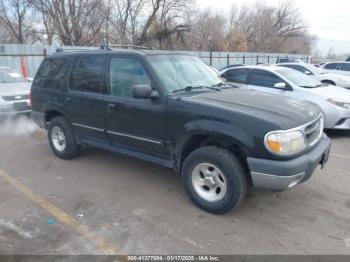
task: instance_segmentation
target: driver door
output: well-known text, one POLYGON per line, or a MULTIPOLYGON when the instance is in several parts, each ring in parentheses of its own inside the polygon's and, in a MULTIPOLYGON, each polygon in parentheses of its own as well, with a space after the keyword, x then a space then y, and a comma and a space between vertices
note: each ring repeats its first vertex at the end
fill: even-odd
POLYGON ((290 86, 283 79, 269 71, 256 69, 252 69, 249 73, 248 82, 247 88, 253 90, 261 91, 280 95, 290 96, 290 92, 288 88, 290 86), (286 88, 283 89, 274 87, 276 83, 285 83, 286 87, 286 88))
POLYGON ((152 81, 142 62, 138 57, 125 55, 121 56, 112 56, 109 60, 107 74, 107 85, 110 93, 105 97, 106 108, 105 115, 108 137, 109 135, 111 145, 160 157, 164 157, 165 124, 166 107, 165 100, 161 97, 154 99, 134 98, 132 91, 134 85, 142 85, 140 84, 152 85, 152 81))

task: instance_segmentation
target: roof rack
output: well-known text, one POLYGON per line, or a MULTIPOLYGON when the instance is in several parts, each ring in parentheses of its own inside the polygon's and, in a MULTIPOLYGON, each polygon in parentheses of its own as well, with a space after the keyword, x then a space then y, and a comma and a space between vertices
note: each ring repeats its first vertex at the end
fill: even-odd
POLYGON ((148 47, 144 46, 130 45, 121 45, 115 44, 117 45, 102 45, 98 48, 96 49, 92 49, 74 48, 64 48, 60 47, 56 49, 56 53, 71 52, 80 52, 99 51, 97 50, 104 51, 113 51, 112 47, 113 48, 126 49, 135 49, 148 50, 152 50, 153 48, 148 47))
POLYGON ((141 49, 148 50, 152 50, 153 48, 145 46, 129 45, 123 45, 116 44, 112 45, 109 45, 109 47, 116 48, 134 49, 141 49))

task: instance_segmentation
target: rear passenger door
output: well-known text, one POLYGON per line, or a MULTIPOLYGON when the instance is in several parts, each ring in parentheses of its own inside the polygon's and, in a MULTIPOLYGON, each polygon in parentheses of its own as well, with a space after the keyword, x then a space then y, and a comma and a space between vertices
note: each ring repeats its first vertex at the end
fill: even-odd
POLYGON ((164 158, 165 146, 164 148, 165 130, 166 102, 160 91, 160 97, 156 99, 146 99, 134 98, 132 92, 133 86, 145 84, 150 85, 155 89, 157 89, 140 57, 136 56, 121 55, 119 56, 112 56, 109 60, 108 72, 107 79, 109 94, 106 98, 106 114, 107 132, 110 138, 112 145, 164 158))
POLYGON ((224 78, 229 82, 230 82, 236 85, 241 88, 246 88, 248 76, 249 69, 229 69, 231 70, 227 70, 222 76, 224 78))
POLYGON ((105 124, 104 117, 105 107, 103 98, 104 82, 104 76, 106 57, 98 55, 100 56, 80 56, 75 62, 72 72, 69 87, 67 91, 62 98, 65 110, 65 114, 69 119, 72 124, 77 135, 82 141, 87 140, 91 140, 98 142, 107 143, 108 139, 105 130, 105 124))

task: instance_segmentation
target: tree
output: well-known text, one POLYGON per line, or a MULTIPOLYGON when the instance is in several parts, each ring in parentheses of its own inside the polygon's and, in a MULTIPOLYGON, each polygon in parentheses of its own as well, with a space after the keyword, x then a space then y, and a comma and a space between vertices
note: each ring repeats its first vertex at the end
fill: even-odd
POLYGON ((35 8, 45 16, 47 25, 46 30, 52 27, 63 45, 89 45, 97 42, 97 39, 101 40, 102 27, 104 23, 104 2, 97 0, 31 0, 31 2, 35 8))
POLYGON ((33 36, 32 28, 30 24, 26 19, 28 18, 30 10, 30 4, 25 0, 0 0, 0 24, 6 32, 10 34, 9 40, 13 42, 19 43, 21 44, 27 42, 28 38, 33 36))

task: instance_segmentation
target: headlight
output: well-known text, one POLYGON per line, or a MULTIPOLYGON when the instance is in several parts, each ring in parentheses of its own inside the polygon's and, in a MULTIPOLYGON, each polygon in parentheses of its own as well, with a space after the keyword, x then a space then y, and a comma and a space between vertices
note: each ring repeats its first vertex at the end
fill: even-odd
POLYGON ((265 145, 268 150, 272 153, 280 155, 291 155, 299 152, 305 149, 306 147, 305 139, 303 133, 300 131, 297 130, 293 131, 280 131, 272 132, 268 133, 265 137, 265 145))
POLYGON ((327 101, 334 105, 347 109, 350 109, 350 102, 347 102, 336 99, 328 99, 327 101))

